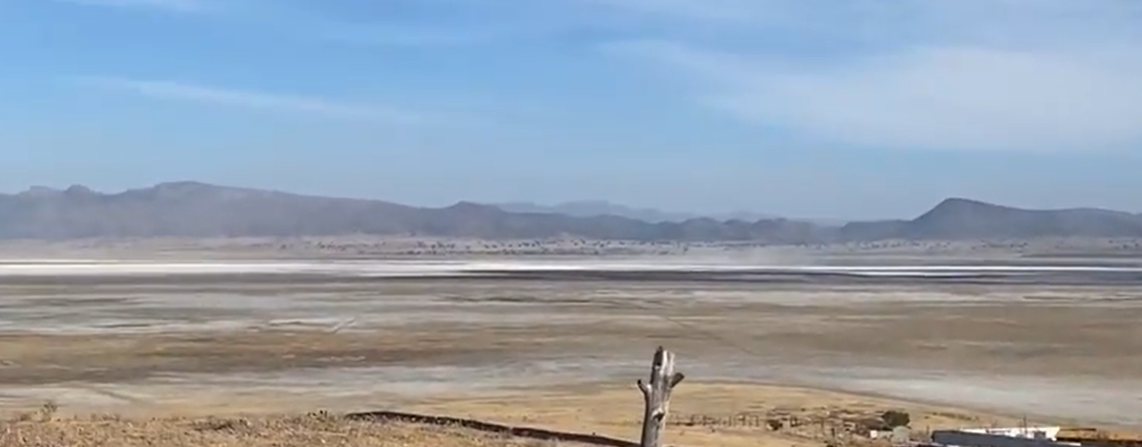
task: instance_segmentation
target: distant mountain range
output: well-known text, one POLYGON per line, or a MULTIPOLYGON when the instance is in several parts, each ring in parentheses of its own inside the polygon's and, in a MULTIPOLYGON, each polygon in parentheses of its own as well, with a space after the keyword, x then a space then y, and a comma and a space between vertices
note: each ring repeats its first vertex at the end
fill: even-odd
POLYGON ((382 201, 310 196, 274 191, 218 186, 195 182, 173 182, 111 194, 101 193, 76 185, 63 190, 36 187, 15 195, 0 195, 0 239, 68 239, 102 237, 210 237, 375 234, 445 236, 498 239, 569 237, 600 239, 702 241, 753 241, 777 244, 897 239, 918 240, 1002 239, 1071 236, 1110 237, 1142 237, 1142 215, 1098 209, 1026 210, 959 198, 947 199, 917 219, 848 223, 839 227, 778 218, 716 220, 709 217, 686 218, 645 210, 642 220, 627 216, 629 208, 621 207, 599 215, 600 206, 580 207, 578 212, 555 213, 504 205, 483 205, 464 201, 445 208, 420 208, 382 201))
POLYGON ((744 211, 727 213, 703 214, 684 212, 666 211, 650 208, 638 208, 630 207, 605 201, 571 201, 552 205, 542 205, 529 202, 518 202, 491 204, 505 211, 516 213, 530 213, 561 214, 574 217, 618 216, 651 223, 670 222, 682 222, 688 220, 702 218, 709 218, 721 221, 732 220, 740 220, 752 222, 765 219, 774 219, 779 216, 744 211))

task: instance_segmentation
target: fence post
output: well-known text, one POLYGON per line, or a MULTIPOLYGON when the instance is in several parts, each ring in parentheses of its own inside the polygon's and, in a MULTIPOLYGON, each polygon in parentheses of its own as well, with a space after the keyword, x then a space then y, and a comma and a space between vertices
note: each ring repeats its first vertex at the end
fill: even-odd
POLYGON ((660 346, 655 353, 648 382, 644 382, 640 379, 637 384, 644 397, 645 409, 640 443, 640 447, 661 447, 661 434, 664 428, 667 414, 669 401, 673 388, 684 379, 683 373, 674 373, 674 354, 660 346))

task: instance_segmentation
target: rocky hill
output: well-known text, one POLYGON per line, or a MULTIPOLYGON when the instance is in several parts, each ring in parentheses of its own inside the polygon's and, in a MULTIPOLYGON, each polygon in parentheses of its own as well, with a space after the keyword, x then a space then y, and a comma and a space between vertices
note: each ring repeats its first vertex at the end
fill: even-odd
POLYGON ((1030 210, 996 205, 974 200, 959 198, 951 198, 943 201, 931 210, 912 220, 849 223, 841 228, 841 238, 848 240, 903 239, 910 240, 1022 239, 1049 237, 1131 237, 1142 236, 1142 215, 1100 209, 1084 208, 1052 210, 1030 210))

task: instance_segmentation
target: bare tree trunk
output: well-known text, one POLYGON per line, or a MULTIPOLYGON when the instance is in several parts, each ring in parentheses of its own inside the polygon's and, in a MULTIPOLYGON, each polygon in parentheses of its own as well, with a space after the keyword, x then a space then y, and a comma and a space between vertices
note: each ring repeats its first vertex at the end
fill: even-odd
POLYGON ((637 384, 644 397, 645 409, 642 433, 640 443, 641 447, 661 447, 661 434, 664 429, 668 408, 669 401, 673 388, 684 379, 683 373, 674 373, 674 354, 665 350, 660 346, 655 353, 652 366, 649 382, 638 380, 637 384))

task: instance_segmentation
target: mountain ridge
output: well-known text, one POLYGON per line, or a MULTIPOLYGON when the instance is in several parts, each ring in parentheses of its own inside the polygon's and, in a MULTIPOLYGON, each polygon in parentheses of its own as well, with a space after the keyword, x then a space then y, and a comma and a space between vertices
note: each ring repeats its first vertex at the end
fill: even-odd
MULTIPOLYGON (((699 213, 664 210, 646 207, 633 207, 602 200, 576 200, 547 205, 530 202, 516 202, 494 203, 488 204, 510 212, 538 213, 551 214, 562 214, 577 217, 589 217, 607 215, 614 215, 652 223, 667 222, 677 222, 706 217, 721 221, 736 220, 753 221, 779 218, 775 215, 746 211, 739 211, 716 213, 699 213)), ((791 219, 795 220, 810 220, 808 219, 791 219)))
POLYGON ((510 211, 500 206, 463 201, 441 208, 418 207, 380 200, 327 197, 270 190, 213 185, 194 181, 175 181, 113 193, 98 192, 78 184, 60 190, 37 186, 16 194, 0 194, 0 239, 65 239, 131 237, 161 237, 316 236, 351 234, 379 234, 502 239, 527 239, 561 237, 603 239, 702 241, 747 241, 775 244, 806 244, 894 239, 920 240, 1009 239, 1062 236, 1103 237, 1142 237, 1142 214, 1092 208, 1034 210, 1004 206, 966 198, 950 197, 914 219, 850 222, 838 227, 776 217, 753 220, 694 217, 679 221, 647 221, 613 214, 582 216, 553 213, 510 211))

